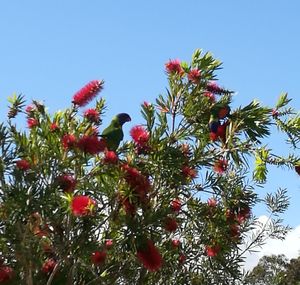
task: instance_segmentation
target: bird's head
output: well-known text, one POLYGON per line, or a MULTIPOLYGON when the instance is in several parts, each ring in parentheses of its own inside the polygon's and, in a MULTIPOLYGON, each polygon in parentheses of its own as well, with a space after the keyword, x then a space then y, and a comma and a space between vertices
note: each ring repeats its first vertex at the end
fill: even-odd
POLYGON ((118 118, 119 123, 121 126, 125 123, 131 121, 131 117, 126 113, 121 113, 117 115, 116 114, 117 120, 118 118))

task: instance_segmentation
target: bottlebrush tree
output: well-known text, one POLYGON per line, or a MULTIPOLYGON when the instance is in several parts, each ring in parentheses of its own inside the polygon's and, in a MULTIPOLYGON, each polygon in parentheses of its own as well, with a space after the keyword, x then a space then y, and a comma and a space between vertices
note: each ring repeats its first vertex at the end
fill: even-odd
POLYGON ((268 194, 264 200, 270 211, 270 220, 267 226, 260 226, 251 209, 261 200, 255 192, 256 187, 266 182, 268 164, 294 168, 299 173, 300 158, 292 153, 286 158, 274 154, 261 143, 270 136, 272 126, 276 124, 286 134, 293 147, 298 146, 300 135, 300 118, 288 105, 290 100, 285 93, 281 95, 275 108, 268 108, 255 101, 244 107, 231 109, 232 92, 216 84, 215 72, 222 65, 209 54, 196 49, 190 64, 171 59, 165 66, 169 86, 165 95, 159 95, 155 103, 142 103, 141 110, 144 121, 132 127, 130 133, 131 140, 122 142, 116 151, 108 148, 105 139, 101 135, 101 119, 105 105, 104 99, 95 99, 103 86, 103 81, 91 81, 70 99, 70 108, 49 115, 43 103, 35 101, 26 107, 25 100, 21 95, 11 97, 7 122, 0 125, 0 203, 0 283, 11 284, 177 284, 239 284, 243 278, 243 253, 262 243, 267 236, 282 237, 288 229, 280 224, 279 216, 288 206, 286 191, 280 189, 274 194, 268 194), (20 113, 26 114, 27 130, 17 127, 15 119, 20 113), (96 100, 94 108, 86 109, 91 100, 96 100))

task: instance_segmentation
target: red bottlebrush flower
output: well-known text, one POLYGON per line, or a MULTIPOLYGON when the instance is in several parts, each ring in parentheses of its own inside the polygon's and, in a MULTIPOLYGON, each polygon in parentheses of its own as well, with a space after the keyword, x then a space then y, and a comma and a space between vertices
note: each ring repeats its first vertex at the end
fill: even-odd
POLYGON ((208 206, 213 208, 217 206, 217 202, 215 198, 209 198, 207 202, 208 206))
POLYGON ((30 169, 30 164, 27 160, 23 159, 19 160, 16 163, 16 167, 21 170, 25 171, 30 169))
POLYGON ((228 164, 227 160, 223 159, 219 159, 221 160, 216 161, 214 165, 214 171, 217 173, 221 174, 225 172, 227 168, 228 164))
POLYGON ((211 92, 205 92, 203 95, 208 98, 211 103, 214 103, 216 100, 215 95, 211 92))
POLYGON ((126 181, 134 191, 134 192, 138 197, 141 201, 145 201, 146 195, 149 191, 151 187, 151 185, 149 179, 138 171, 137 169, 126 164, 121 166, 122 169, 125 173, 125 177, 124 177, 126 181))
POLYGON ((60 187, 64 192, 73 193, 75 189, 77 182, 75 178, 73 176, 65 174, 58 177, 58 183, 60 187))
POLYGON ((300 174, 300 165, 296 165, 295 168, 295 170, 299 176, 300 174))
POLYGON ((77 147, 83 152, 91 154, 91 155, 96 154, 105 150, 106 144, 104 139, 100 139, 99 141, 98 137, 93 135, 91 136, 84 135, 79 139, 77 143, 77 147))
POLYGON ((12 279, 13 275, 13 269, 11 267, 7 266, 1 266, 0 269, 0 283, 3 283, 11 279, 12 279))
POLYGON ((184 254, 180 254, 178 260, 180 264, 184 263, 186 259, 186 256, 184 254))
POLYGON ((128 197, 121 199, 121 202, 125 211, 127 215, 132 216, 134 216, 136 212, 136 206, 132 203, 130 201, 128 197))
POLYGON ((181 145, 181 151, 184 156, 187 157, 191 154, 190 149, 190 148, 189 144, 185 143, 181 145))
POLYGON ((179 239, 172 239, 171 243, 173 248, 178 248, 179 247, 181 243, 179 239))
POLYGON ((221 249, 219 245, 215 245, 213 246, 206 246, 205 249, 207 256, 212 257, 213 257, 217 256, 221 249))
POLYGON ((226 220, 229 221, 233 221, 235 219, 235 215, 231 209, 226 209, 225 214, 226 220))
POLYGON ((189 81, 190 81, 195 84, 198 84, 200 80, 201 74, 200 70, 196 68, 192 69, 191 69, 187 76, 189 81))
POLYGON ((35 109, 35 106, 32 105, 28 105, 25 109, 25 113, 26 112, 29 117, 35 109))
POLYGON ((112 239, 108 239, 107 241, 106 239, 105 245, 107 249, 110 249, 113 245, 113 240, 112 239))
POLYGON ((111 151, 105 151, 105 155, 103 159, 103 162, 107 164, 116 164, 118 161, 118 157, 116 153, 117 152, 111 151))
POLYGON ((177 59, 173 60, 171 60, 165 64, 166 70, 166 72, 170 74, 174 74, 176 73, 180 75, 182 75, 184 72, 182 68, 179 60, 177 59))
POLYGON ((96 203, 94 200, 87 196, 81 195, 77 196, 74 196, 71 202, 71 211, 74 216, 78 216, 78 217, 92 214, 94 208, 96 204, 96 203))
POLYGON ((181 209, 182 205, 180 199, 177 198, 171 201, 171 209, 175 212, 179 212, 181 209))
POLYGON ((103 89, 103 84, 105 83, 101 80, 102 81, 97 80, 93 80, 87 84, 81 89, 73 96, 73 100, 72 102, 80 107, 82 107, 88 104, 91 100, 95 98, 98 93, 103 89))
POLYGON ((244 206, 246 207, 240 209, 236 216, 236 219, 239 224, 241 224, 245 222, 250 216, 251 212, 250 208, 248 206, 244 206))
POLYGON ((240 230, 239 225, 235 224, 231 224, 233 225, 230 225, 230 234, 231 238, 236 239, 238 239, 240 236, 240 230))
POLYGON ((54 132, 59 129, 59 126, 54 122, 52 123, 51 123, 50 127, 50 131, 53 132, 54 132))
POLYGON ((108 254, 104 251, 96 251, 92 253, 91 258, 92 263, 96 265, 100 265, 104 263, 106 259, 107 255, 108 254))
POLYGON ((144 101, 142 105, 146 108, 150 108, 151 107, 151 103, 150 103, 146 101, 144 101))
POLYGON ((147 243, 144 248, 139 249, 137 252, 137 256, 138 260, 142 263, 145 268, 152 272, 154 272, 160 269, 162 265, 163 260, 161 255, 157 248, 156 248, 151 240, 148 240, 147 243))
POLYGON ((215 82, 209 82, 207 85, 206 89, 208 89, 206 90, 215 94, 221 94, 225 91, 223 89, 218 86, 215 82))
POLYGON ((65 150, 67 150, 75 147, 77 143, 75 135, 71 134, 65 134, 62 138, 62 144, 65 150))
POLYGON ((100 117, 98 116, 100 116, 99 112, 95 109, 89 109, 84 112, 84 117, 91 122, 95 123, 99 123, 100 117))
POLYGON ((182 174, 187 178, 193 179, 197 177, 197 170, 190 167, 186 165, 185 164, 182 168, 182 174))
POLYGON ((43 269, 41 269, 43 273, 51 273, 54 269, 57 263, 53 258, 49 258, 51 259, 48 259, 43 263, 42 268, 43 269))
POLYGON ((218 112, 218 118, 221 119, 222 119, 228 116, 230 112, 230 110, 229 106, 225 106, 221 108, 220 109, 218 112))
POLYGON ((37 126, 38 126, 39 123, 37 119, 33 118, 28 118, 27 120, 27 124, 28 128, 33 128, 37 126))
POLYGON ((165 219, 164 226, 165 230, 167 230, 169 232, 175 232, 177 230, 178 226, 177 221, 176 223, 176 219, 168 217, 165 219))
POLYGON ((148 143, 150 136, 149 132, 142 126, 135 126, 130 130, 130 134, 136 144, 136 145, 140 146, 144 146, 148 143))

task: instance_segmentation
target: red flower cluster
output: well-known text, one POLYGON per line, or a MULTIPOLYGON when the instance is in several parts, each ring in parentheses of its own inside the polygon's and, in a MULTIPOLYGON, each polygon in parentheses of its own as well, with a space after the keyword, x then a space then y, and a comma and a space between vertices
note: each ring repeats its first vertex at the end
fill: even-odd
POLYGON ((64 192, 73 193, 75 189, 77 183, 76 179, 72 176, 67 174, 65 174, 58 177, 58 183, 60 187, 64 192))
POLYGON ((227 160, 223 159, 219 159, 221 160, 216 161, 214 165, 214 170, 216 173, 223 174, 227 169, 228 164, 227 160))
POLYGON ((98 122, 99 124, 100 117, 98 116, 100 116, 99 112, 95 109, 89 109, 84 112, 84 117, 89 121, 97 124, 98 122))
POLYGON ((196 68, 192 69, 191 69, 187 76, 189 81, 190 81, 195 84, 198 84, 200 82, 201 74, 200 70, 196 68))
POLYGON ((243 206, 245 207, 241 207, 238 212, 236 216, 236 219, 239 224, 241 224, 245 222, 250 216, 251 215, 251 211, 249 207, 250 206, 243 206))
POLYGON ((137 146, 142 147, 146 146, 148 143, 150 136, 149 132, 142 126, 135 126, 130 130, 130 134, 134 141, 137 146))
POLYGON ((216 207, 217 203, 216 199, 214 198, 209 198, 207 202, 208 206, 214 208, 216 207))
POLYGON ((75 147, 76 147, 76 143, 77 143, 75 135, 71 134, 65 134, 62 138, 62 144, 65 150, 71 149, 75 147))
POLYGON ((2 266, 1 264, 0 271, 0 283, 3 283, 11 279, 12 279, 13 275, 13 269, 11 267, 7 266, 2 266))
POLYGON ((133 192, 138 198, 141 202, 145 202, 148 191, 149 192, 151 185, 149 179, 145 176, 137 169, 133 167, 131 167, 127 164, 124 165, 122 165, 122 169, 125 173, 125 177, 124 177, 126 181, 130 186, 133 190, 133 192))
POLYGON ((171 243, 173 248, 178 248, 179 247, 181 243, 179 239, 172 239, 171 243))
POLYGON ((197 177, 197 170, 188 166, 189 165, 184 165, 182 168, 182 174, 187 178, 193 179, 197 177))
POLYGON ((104 263, 106 259, 107 253, 104 251, 96 251, 92 253, 91 258, 92 263, 96 265, 100 265, 104 263))
POLYGON ((167 73, 171 74, 175 74, 176 73, 180 75, 182 75, 184 72, 181 66, 181 64, 179 60, 177 59, 173 60, 171 60, 165 64, 166 69, 167 73))
POLYGON ((54 132, 59 129, 59 127, 56 122, 52 122, 54 123, 51 123, 50 127, 50 131, 53 132, 54 132))
POLYGON ((168 216, 165 220, 164 225, 165 230, 169 232, 175 232, 177 230, 178 226, 176 219, 169 217, 168 216))
POLYGON ((21 170, 25 171, 29 170, 31 166, 30 167, 30 163, 27 160, 23 159, 19 160, 16 163, 16 167, 21 170))
POLYGON ((208 244, 205 248, 205 249, 207 256, 212 257, 214 257, 218 255, 221 249, 222 248, 218 245, 208 246, 208 244))
POLYGON ((206 87, 207 91, 211 92, 215 94, 220 94, 224 93, 224 89, 220 88, 215 82, 209 82, 206 87))
POLYGON ((180 211, 182 206, 181 202, 179 198, 177 198, 171 201, 171 208, 174 212, 178 212, 180 211))
POLYGON ((156 248, 151 240, 148 240, 145 246, 145 248, 139 249, 137 252, 137 256, 138 260, 142 263, 145 268, 152 272, 154 272, 160 269, 162 265, 163 260, 161 255, 157 248, 156 248))
POLYGON ((88 153, 92 155, 97 154, 100 152, 104 151, 106 147, 106 143, 104 139, 99 139, 97 136, 93 135, 89 136, 85 135, 79 139, 77 143, 77 147, 82 151, 86 153, 88 153))
POLYGON ((28 128, 33 128, 37 126, 38 126, 39 123, 37 119, 33 118, 28 118, 27 120, 27 124, 28 128))
POLYGON ((32 105, 28 105, 25 109, 25 113, 26 112, 28 117, 31 117, 33 112, 34 112, 35 108, 36 107, 32 105))
POLYGON ((113 245, 113 240, 112 239, 108 239, 107 241, 106 239, 105 245, 107 249, 110 249, 113 245))
POLYGON ((185 262, 186 258, 187 257, 183 254, 180 254, 178 258, 179 263, 181 264, 185 262))
POLYGON ((216 100, 215 96, 212 92, 208 92, 208 91, 204 93, 203 96, 207 97, 211 103, 214 103, 216 100))
POLYGON ((43 264, 42 267, 41 271, 42 269, 42 272, 47 273, 49 273, 53 271, 57 263, 53 258, 49 258, 51 259, 47 259, 43 264))
POLYGON ((117 164, 118 160, 118 156, 117 156, 116 152, 112 151, 105 151, 104 155, 103 162, 107 164, 117 164))
POLYGON ((239 239, 240 235, 240 229, 239 225, 235 224, 231 224, 233 225, 230 225, 230 235, 232 239, 239 239))
POLYGON ((81 195, 77 196, 74 196, 71 202, 71 211, 74 216, 79 216, 77 217, 89 215, 93 212, 94 206, 95 208, 96 203, 94 200, 87 196, 81 195))
POLYGON ((104 81, 94 80, 87 84, 81 89, 73 96, 73 100, 72 102, 80 107, 82 107, 86 105, 92 100, 96 97, 96 96, 103 88, 104 81))
POLYGON ((120 200, 127 215, 132 216, 136 213, 136 206, 132 203, 130 201, 128 197, 121 197, 120 200))

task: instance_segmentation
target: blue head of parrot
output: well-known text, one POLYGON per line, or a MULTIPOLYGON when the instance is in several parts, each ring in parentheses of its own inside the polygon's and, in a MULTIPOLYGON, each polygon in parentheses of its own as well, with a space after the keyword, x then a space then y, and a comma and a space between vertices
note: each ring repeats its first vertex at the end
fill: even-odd
POLYGON ((119 113, 121 114, 117 114, 116 117, 117 117, 119 122, 121 126, 125 123, 131 121, 131 117, 126 113, 119 113))

